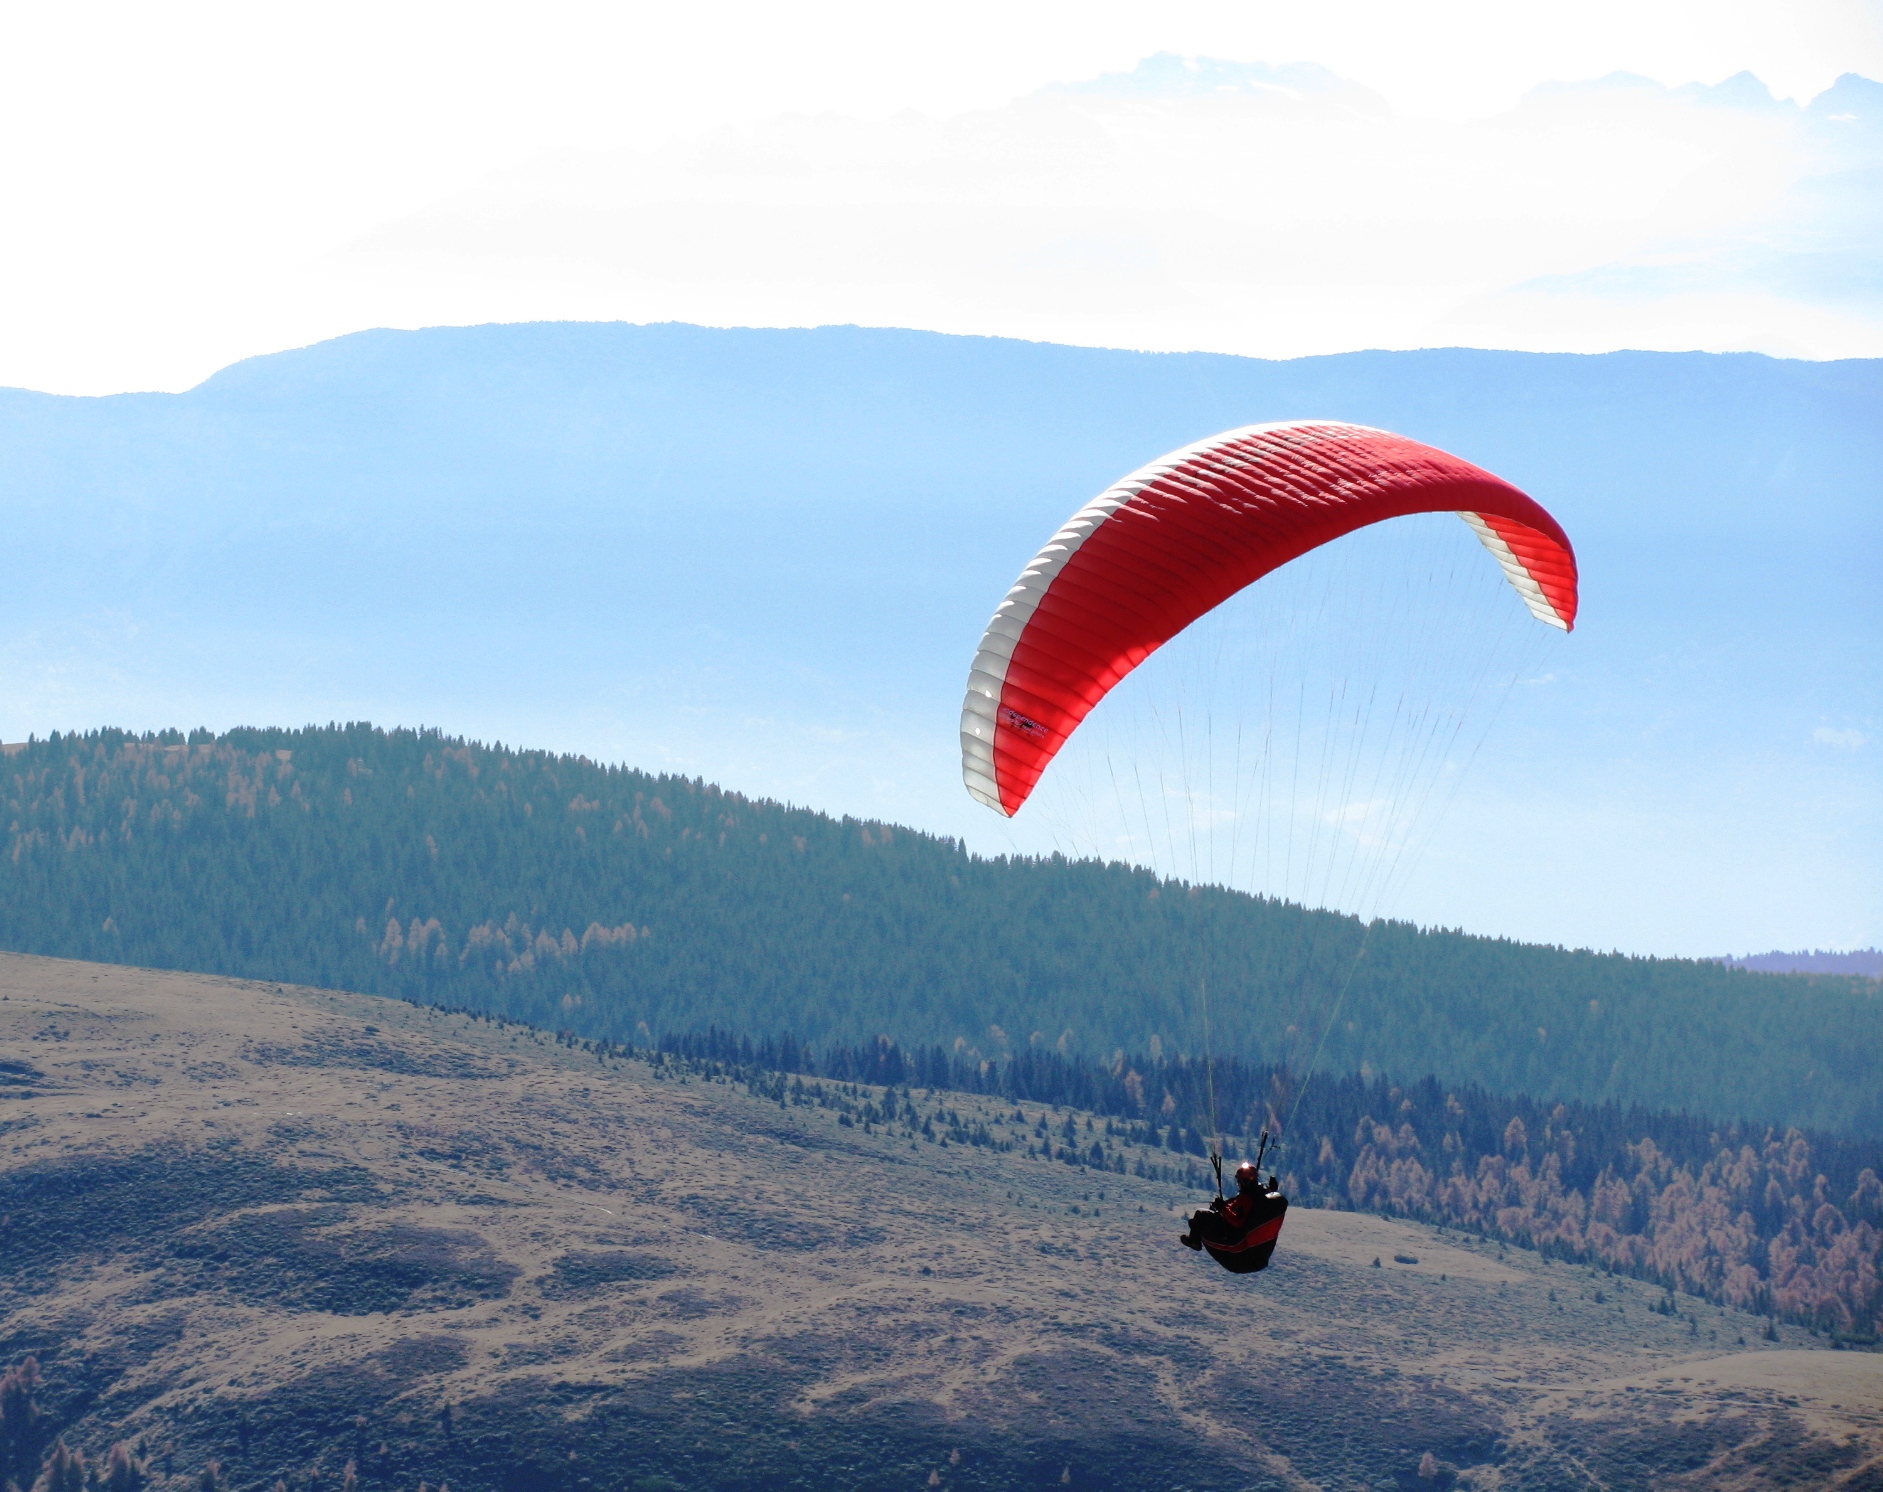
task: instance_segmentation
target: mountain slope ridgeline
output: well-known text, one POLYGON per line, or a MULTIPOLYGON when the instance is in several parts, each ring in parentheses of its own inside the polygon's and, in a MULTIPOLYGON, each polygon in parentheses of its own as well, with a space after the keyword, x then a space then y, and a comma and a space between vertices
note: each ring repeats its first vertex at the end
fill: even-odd
POLYGON ((1165 880, 1123 865, 972 857, 953 841, 748 799, 702 782, 413 731, 354 726, 140 737, 109 731, 13 746, 1 763, 8 833, 0 868, 0 946, 20 951, 341 987, 499 1013, 592 1037, 633 1041, 712 1025, 819 1041, 888 1036, 995 1059, 1039 1044, 1087 1054, 1198 1049, 1190 980, 1211 980, 1218 1051, 1261 1061, 1279 1050, 1278 1024, 1304 987, 1347 987, 1319 1060, 1329 1070, 1423 1077, 1546 1098, 1633 1102, 1739 1120, 1883 1133, 1883 1030, 1875 981, 1753 974, 1705 962, 1598 955, 1352 918, 1165 880))

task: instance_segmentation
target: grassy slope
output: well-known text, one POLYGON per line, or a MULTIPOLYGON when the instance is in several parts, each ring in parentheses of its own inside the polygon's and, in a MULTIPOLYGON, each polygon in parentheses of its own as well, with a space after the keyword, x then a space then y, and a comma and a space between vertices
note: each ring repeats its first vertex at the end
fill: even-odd
MULTIPOLYGON (((150 1456, 154 1492, 193 1492, 212 1458, 231 1492, 337 1484, 352 1460, 363 1492, 408 1492, 422 1480, 471 1492, 681 1488, 968 1489, 1446 1485, 1461 1471, 1515 1492, 1599 1483, 1613 1488, 1837 1485, 1883 1451, 1876 1355, 1821 1350, 1792 1327, 1767 1343, 1756 1319, 1677 1296, 1677 1315, 1657 1314, 1660 1290, 1413 1224, 1348 1213, 1297 1211, 1270 1272, 1239 1280, 1174 1246, 1175 1211, 1196 1193, 842 1120, 885 1097, 879 1089, 796 1095, 584 1052, 529 1032, 366 997, 0 956, 0 1048, 31 1058, 0 1148, 0 1370, 39 1353, 42 1406, 7 1473, 30 1476, 55 1433, 94 1458, 123 1438, 150 1456)), ((1045 1111, 923 1091, 918 1108, 1028 1133, 1045 1111)))

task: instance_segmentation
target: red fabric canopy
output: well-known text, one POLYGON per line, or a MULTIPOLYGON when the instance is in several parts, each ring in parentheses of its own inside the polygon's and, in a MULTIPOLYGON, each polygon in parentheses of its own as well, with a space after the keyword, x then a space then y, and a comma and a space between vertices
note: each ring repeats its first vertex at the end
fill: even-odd
POLYGON ((1099 700, 1161 645, 1235 593, 1294 558, 1363 526, 1416 513, 1454 511, 1471 524, 1537 618, 1567 631, 1573 627, 1577 604, 1577 569, 1569 538, 1546 510, 1512 485, 1452 455, 1389 432, 1339 422, 1307 421, 1244 427, 1183 448, 1135 472, 1076 513, 1029 564, 992 619, 972 667, 962 719, 963 778, 975 798, 1009 817, 1025 802, 1048 763, 1099 700))

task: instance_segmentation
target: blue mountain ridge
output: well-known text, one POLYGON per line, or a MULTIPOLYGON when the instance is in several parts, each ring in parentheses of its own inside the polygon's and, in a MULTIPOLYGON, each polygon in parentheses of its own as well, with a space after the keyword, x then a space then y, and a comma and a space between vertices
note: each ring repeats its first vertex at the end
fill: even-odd
POLYGON ((1360 353, 1286 361, 1124 352, 891 330, 715 330, 683 325, 542 324, 367 332, 234 365, 186 393, 80 398, 0 391, 0 494, 14 565, 0 605, 0 732, 371 718, 416 723, 703 776, 749 792, 958 835, 986 851, 1030 846, 960 792, 955 719, 972 644, 1021 563, 1071 510, 1125 471, 1199 435, 1255 420, 1317 415, 1382 425, 1453 450, 1524 486, 1558 514, 1579 546, 1585 605, 1568 663, 1508 711, 1401 916, 1538 940, 1701 955, 1725 946, 1862 946, 1883 934, 1883 794, 1878 785, 1883 497, 1883 362, 1797 363, 1750 355, 1542 355, 1460 350, 1360 353))

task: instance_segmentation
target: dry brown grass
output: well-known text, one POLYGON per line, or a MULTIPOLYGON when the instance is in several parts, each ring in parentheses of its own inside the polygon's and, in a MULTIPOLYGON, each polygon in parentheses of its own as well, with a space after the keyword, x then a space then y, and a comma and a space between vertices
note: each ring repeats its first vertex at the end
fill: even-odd
MULTIPOLYGON (((237 1488, 340 1464, 361 1448, 307 1405, 342 1377, 401 1467, 465 1488, 500 1479, 501 1446, 471 1453, 433 1428, 443 1404, 509 1429, 519 1461, 548 1464, 521 1416, 553 1402, 572 1456, 615 1435, 605 1405, 635 1405, 636 1446, 698 1484, 769 1485, 728 1449, 730 1435, 764 1439, 751 1464, 810 1459, 826 1485, 875 1485, 842 1435, 869 1430, 870 1457, 967 1481, 949 1448, 987 1469, 1061 1457, 1086 1485, 1137 1485, 1162 1458, 1197 1485, 1356 1485, 1409 1476, 1427 1451, 1462 1485, 1757 1485, 1848 1479, 1883 1450, 1883 1358, 1758 1341, 1759 1323, 1688 1300, 1676 1321, 1646 1311, 1660 1292, 1415 1225, 1355 1214, 1296 1211, 1266 1275, 1234 1278, 1175 1246, 1176 1214, 1197 1200, 1155 1183, 840 1126, 833 1111, 768 1103, 734 1086, 562 1048, 544 1036, 358 995, 0 955, 0 1053, 31 1069, 0 1109, 0 1182, 12 1187, 0 1340, 40 1347, 50 1385, 88 1359, 113 1365, 71 1432, 95 1453, 134 1433, 182 1466, 221 1452, 237 1488), (22 1232, 50 1178, 86 1191, 95 1221, 41 1258, 22 1232), (242 1460, 206 1405, 268 1422, 242 1460), (1652 1446, 1680 1441, 1692 1464, 1654 1468, 1652 1446)), ((1013 1106, 950 1094, 948 1106, 997 1125, 1013 1106)))

